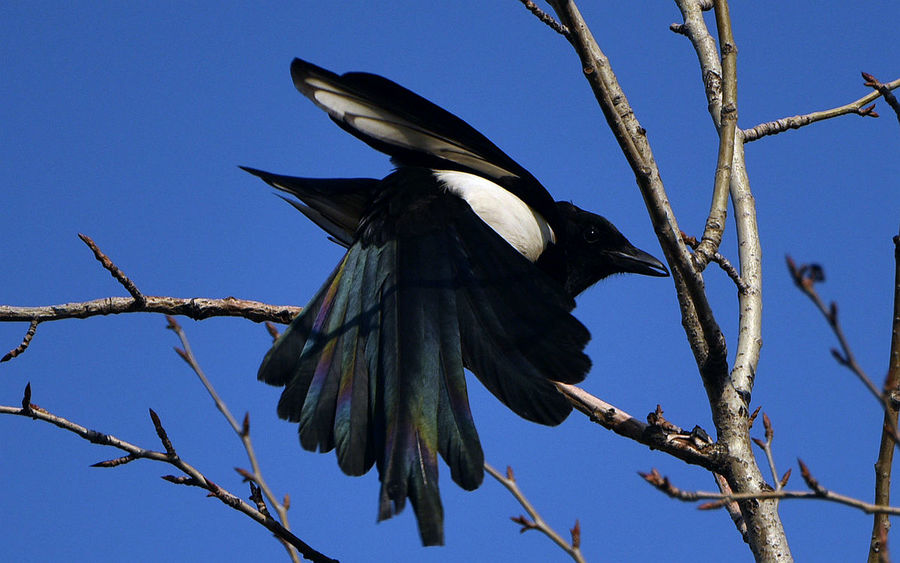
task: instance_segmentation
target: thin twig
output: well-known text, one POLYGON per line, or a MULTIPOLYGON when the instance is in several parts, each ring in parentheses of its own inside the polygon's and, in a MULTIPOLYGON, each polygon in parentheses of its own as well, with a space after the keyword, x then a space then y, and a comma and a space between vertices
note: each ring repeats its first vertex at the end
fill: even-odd
MULTIPOLYGON (((725 508, 737 530, 740 532, 742 538, 746 543, 748 540, 748 533, 746 521, 744 520, 739 503, 735 500, 723 500, 716 502, 718 506, 725 508)), ((713 473, 714 480, 719 488, 722 495, 730 496, 733 492, 726 478, 718 473, 713 473)))
MULTIPOLYGON (((747 284, 741 277, 737 270, 726 257, 717 251, 708 258, 713 262, 717 264, 735 284, 740 292, 746 292, 749 288, 747 284)), ((681 232, 682 239, 687 245, 696 250, 700 243, 697 239, 681 232)))
MULTIPOLYGON (((815 284, 824 280, 824 273, 820 265, 814 264, 805 264, 797 266, 790 256, 785 256, 789 272, 796 286, 806 295, 810 298, 825 318, 839 342, 842 351, 832 348, 831 352, 836 361, 843 366, 848 368, 864 385, 877 400, 886 412, 890 412, 892 407, 889 400, 866 373, 858 363, 846 338, 838 319, 838 308, 836 302, 831 302, 827 308, 815 288, 815 284)), ((898 434, 896 423, 892 423, 888 427, 897 446, 900 446, 900 434, 898 434)))
MULTIPOLYGON (((151 409, 151 417, 166 452, 162 452, 145 449, 109 434, 91 430, 30 403, 30 384, 28 384, 22 407, 0 406, 0 414, 23 416, 50 423, 64 430, 71 432, 92 443, 113 447, 128 452, 126 458, 152 460, 172 465, 184 473, 184 477, 164 477, 170 482, 200 487, 206 490, 226 505, 245 514, 298 549, 305 558, 319 562, 331 562, 335 561, 312 548, 293 534, 274 519, 267 517, 258 510, 237 496, 218 486, 198 470, 183 460, 177 453, 169 440, 158 416, 151 409)), ((122 457, 95 465, 99 467, 114 467, 122 464, 122 457)))
POLYGON ((895 112, 899 122, 900 120, 900 103, 891 91, 891 88, 877 80, 874 76, 865 72, 861 73, 865 81, 865 86, 871 87, 881 94, 886 102, 895 112))
POLYGON ((855 498, 833 492, 823 487, 814 480, 809 484, 811 491, 791 491, 785 490, 724 494, 707 491, 688 491, 680 489, 672 484, 668 477, 662 476, 655 468, 648 473, 639 472, 639 475, 656 488, 670 497, 687 502, 694 502, 702 500, 711 500, 716 502, 700 505, 701 510, 712 509, 721 507, 721 501, 744 500, 778 500, 795 499, 820 500, 838 503, 858 509, 869 514, 883 513, 896 516, 900 514, 900 507, 886 506, 871 504, 855 498))
POLYGON ((181 298, 143 295, 136 286, 88 236, 79 233, 79 237, 91 249, 97 259, 131 294, 130 298, 112 297, 81 302, 34 307, 24 307, 0 305, 0 322, 43 322, 74 318, 85 318, 101 315, 145 312, 187 316, 195 320, 223 316, 241 317, 257 322, 267 321, 288 324, 301 311, 300 307, 278 306, 230 297, 222 299, 196 298, 181 298))
POLYGON ((542 22, 547 25, 556 32, 564 36, 568 35, 569 31, 567 27, 558 22, 549 14, 540 9, 532 0, 519 0, 523 5, 542 22))
MULTIPOLYGON (((895 273, 891 343, 888 370, 884 385, 884 396, 888 398, 883 420, 883 427, 878 457, 874 467, 875 471, 875 491, 874 502, 883 505, 890 504, 892 469, 895 441, 890 429, 897 428, 899 406, 897 399, 900 389, 900 233, 893 238, 894 247, 895 273)), ((873 526, 868 559, 869 563, 877 563, 888 560, 886 543, 890 525, 887 515, 876 515, 873 520, 873 526)))
MULTIPOLYGON (((175 318, 171 316, 166 316, 168 323, 167 328, 173 330, 180 340, 183 347, 175 349, 179 356, 188 364, 199 379, 219 410, 242 442, 252 468, 252 473, 239 469, 238 473, 261 489, 269 504, 273 506, 284 528, 290 530, 287 508, 275 497, 264 478, 250 437, 249 426, 249 414, 245 415, 244 422, 240 426, 203 371, 191 349, 190 344, 184 331, 175 318)), ((299 561, 297 554, 290 544, 282 538, 278 538, 286 548, 291 558, 295 562, 299 561)), ((261 500, 256 505, 266 506, 261 500)))
POLYGON ((753 439, 754 443, 763 450, 766 456, 775 486, 775 490, 782 490, 786 485, 791 474, 790 468, 783 476, 779 476, 776 466, 773 453, 772 446, 774 435, 773 427, 770 419, 766 413, 763 413, 763 419, 765 431, 765 440, 753 439))
POLYGON ((15 348, 0 358, 0 363, 8 361, 20 355, 26 351, 30 344, 36 332, 39 321, 33 319, 30 323, 29 327, 21 343, 15 348))
MULTIPOLYGON (((775 121, 764 123, 743 131, 744 143, 757 140, 765 136, 780 133, 792 129, 796 129, 820 121, 849 114, 854 114, 866 117, 878 117, 873 104, 865 108, 866 104, 870 104, 882 96, 881 91, 875 91, 851 103, 831 109, 807 114, 783 118, 775 121)), ((882 85, 887 92, 900 87, 900 78, 891 82, 882 85)))
POLYGON ((142 307, 145 301, 144 296, 128 276, 126 276, 122 270, 116 266, 108 256, 100 250, 100 249, 92 239, 86 235, 79 233, 78 236, 92 251, 95 257, 128 292, 134 299, 134 303, 136 307, 142 307))
POLYGON ((521 526, 520 532, 534 529, 543 533, 573 558, 576 562, 584 563, 584 559, 580 549, 580 526, 577 520, 571 531, 572 539, 571 543, 566 541, 544 521, 516 483, 513 472, 511 467, 507 467, 507 473, 505 477, 486 462, 484 466, 486 471, 506 488, 508 489, 529 515, 530 519, 521 515, 510 519, 521 526))

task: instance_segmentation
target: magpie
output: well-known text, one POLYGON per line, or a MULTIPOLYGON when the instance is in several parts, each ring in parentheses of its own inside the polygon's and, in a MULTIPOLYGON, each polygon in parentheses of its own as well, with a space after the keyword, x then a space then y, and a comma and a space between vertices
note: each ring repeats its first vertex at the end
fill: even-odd
POLYGON ((438 454, 448 464, 452 480, 468 491, 477 488, 483 480, 484 457, 468 403, 464 368, 468 368, 499 400, 524 419, 547 425, 561 424, 573 408, 553 384, 582 382, 592 363, 583 351, 591 334, 572 314, 575 296, 604 277, 624 272, 667 277, 667 268, 653 256, 634 247, 608 220, 566 202, 557 202, 531 174, 463 120, 400 85, 378 75, 356 72, 339 75, 297 58, 290 67, 294 85, 343 129, 391 158, 396 170, 384 178, 321 179, 292 177, 241 167, 301 201, 285 198, 348 250, 326 282, 265 355, 257 379, 284 388, 277 409, 279 417, 298 423, 300 444, 309 451, 336 451, 340 468, 348 475, 362 475, 376 465, 381 483, 378 521, 399 513, 410 499, 424 546, 444 544, 443 513, 438 486, 438 454))

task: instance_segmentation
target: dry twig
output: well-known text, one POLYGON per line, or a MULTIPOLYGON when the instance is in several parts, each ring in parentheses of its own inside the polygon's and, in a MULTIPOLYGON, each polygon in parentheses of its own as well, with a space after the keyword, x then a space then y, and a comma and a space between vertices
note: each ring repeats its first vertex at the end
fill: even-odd
POLYGON ((533 529, 542 532, 567 553, 577 562, 584 563, 584 559, 580 551, 581 529, 577 519, 574 526, 570 531, 572 540, 567 542, 543 520, 516 483, 513 472, 511 467, 507 467, 506 477, 501 474, 486 462, 484 466, 487 472, 509 490, 530 516, 521 515, 510 519, 521 526, 520 533, 533 529))
POLYGON ((36 332, 39 321, 35 320, 31 320, 29 327, 21 343, 15 348, 0 358, 0 363, 8 361, 20 355, 26 351, 30 344, 36 332))
MULTIPOLYGON (((841 350, 831 348, 831 353, 837 362, 852 371, 878 401, 886 413, 892 410, 891 402, 874 383, 858 363, 846 338, 838 319, 838 305, 832 301, 827 308, 815 288, 815 284, 824 281, 824 270, 819 264, 803 264, 798 266, 790 256, 786 256, 786 261, 789 272, 796 286, 806 295, 810 298, 825 318, 839 342, 841 350)), ((900 435, 897 430, 896 422, 891 422, 884 427, 889 430, 897 446, 900 446, 900 435)))
POLYGON ((126 288, 132 297, 112 297, 88 301, 35 307, 24 307, 0 305, 0 322, 30 322, 31 326, 23 342, 0 361, 4 361, 14 358, 25 350, 33 337, 38 323, 74 318, 87 318, 95 316, 128 313, 157 313, 186 316, 194 320, 223 316, 241 317, 257 322, 275 322, 287 325, 301 311, 301 307, 271 305, 259 302, 228 297, 221 299, 199 298, 181 298, 144 295, 136 286, 89 237, 79 233, 80 238, 90 247, 98 261, 126 288))
POLYGON ((31 391, 29 384, 26 388, 21 407, 0 406, 0 414, 18 415, 50 423, 64 430, 71 432, 92 443, 113 447, 126 452, 126 456, 100 462, 94 466, 107 468, 116 467, 137 459, 145 459, 169 464, 183 472, 184 476, 163 476, 166 480, 176 484, 183 484, 202 488, 226 505, 245 514, 297 549, 305 558, 319 562, 330 562, 335 561, 312 548, 272 518, 268 517, 252 506, 233 494, 217 485, 178 455, 167 434, 157 414, 151 409, 150 415, 165 452, 160 452, 146 449, 111 435, 86 428, 30 403, 31 391))
MULTIPOLYGON (((885 505, 890 504, 893 459, 895 442, 891 429, 897 428, 899 405, 897 399, 900 392, 900 233, 893 238, 894 248, 895 274, 893 304, 893 318, 888 370, 884 385, 884 395, 888 400, 883 419, 883 429, 880 444, 878 458, 875 464, 875 503, 885 505)), ((873 528, 870 540, 869 563, 878 563, 888 560, 887 549, 887 536, 890 526, 890 522, 887 516, 878 514, 873 520, 873 528)))
POLYGON ((895 516, 900 515, 900 507, 878 505, 867 503, 858 499, 833 492, 825 488, 813 478, 808 469, 802 461, 798 460, 805 482, 811 491, 791 491, 785 490, 724 494, 705 491, 685 491, 672 484, 668 477, 663 476, 654 468, 648 473, 638 472, 642 478, 659 490, 672 498, 688 502, 694 502, 702 500, 711 500, 716 502, 702 504, 697 508, 704 509, 713 509, 720 508, 722 501, 762 499, 780 500, 793 499, 822 500, 841 504, 855 508, 869 514, 883 513, 895 516))
POLYGON ((765 136, 780 133, 792 129, 798 129, 804 126, 820 121, 849 114, 854 114, 866 117, 879 117, 875 111, 873 102, 882 96, 882 90, 888 92, 900 87, 900 79, 881 85, 881 88, 851 103, 831 109, 783 118, 775 121, 764 123, 742 131, 745 143, 757 140, 765 136))
POLYGON ((569 32, 568 28, 558 22, 549 14, 540 9, 532 0, 519 0, 523 5, 542 22, 561 35, 566 36, 569 32))
MULTIPOLYGON (((274 507, 280 521, 286 530, 290 530, 288 515, 288 501, 279 502, 264 479, 250 436, 249 412, 245 414, 242 424, 239 424, 206 376, 193 353, 186 335, 182 328, 175 318, 171 316, 166 316, 168 323, 167 328, 174 331, 182 343, 183 348, 175 348, 176 353, 188 364, 197 376, 214 402, 217 408, 223 415, 232 429, 240 439, 250 461, 252 473, 236 467, 236 471, 246 480, 250 481, 257 505, 268 518, 269 514, 259 493, 261 491, 270 504, 274 507)), ((285 547, 293 561, 299 561, 296 552, 289 543, 282 538, 277 537, 285 547)))
MULTIPOLYGON (((726 257, 718 252, 715 252, 710 256, 706 260, 716 263, 736 285, 739 291, 743 292, 748 290, 748 286, 740 276, 737 270, 726 257)), ((697 239, 682 232, 682 239, 687 245, 696 250, 700 243, 697 239)))

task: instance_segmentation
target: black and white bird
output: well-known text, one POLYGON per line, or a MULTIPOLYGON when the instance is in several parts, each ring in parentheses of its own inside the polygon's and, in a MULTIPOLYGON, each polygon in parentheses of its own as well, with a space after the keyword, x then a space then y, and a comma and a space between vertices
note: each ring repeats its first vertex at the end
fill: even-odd
POLYGON ((356 72, 339 75, 296 58, 290 67, 294 85, 341 128, 390 157, 397 169, 385 178, 321 179, 289 177, 243 168, 278 189, 296 196, 301 202, 289 201, 348 250, 326 282, 266 355, 257 375, 262 382, 285 387, 278 405, 278 416, 299 423, 300 445, 309 450, 336 451, 340 468, 349 475, 362 475, 376 464, 381 482, 378 520, 388 518, 402 510, 408 497, 415 511, 423 545, 443 545, 443 513, 438 486, 438 454, 447 462, 453 481, 470 491, 482 483, 484 458, 468 403, 464 367, 469 369, 502 403, 527 420, 549 425, 562 423, 572 408, 553 382, 580 383, 592 364, 583 351, 591 334, 572 314, 575 295, 609 275, 628 272, 654 276, 669 275, 663 263, 632 245, 607 219, 555 200, 533 176, 467 123, 418 95, 381 76, 356 72))

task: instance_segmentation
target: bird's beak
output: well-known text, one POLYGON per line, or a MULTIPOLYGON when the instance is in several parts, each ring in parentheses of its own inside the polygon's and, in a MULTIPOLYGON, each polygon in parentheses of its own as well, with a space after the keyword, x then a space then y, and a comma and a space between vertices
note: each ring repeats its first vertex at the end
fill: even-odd
POLYGON ((651 276, 662 277, 669 276, 669 271, 663 263, 652 255, 632 246, 630 249, 623 251, 616 251, 611 253, 611 257, 614 262, 620 269, 623 273, 632 273, 651 276))

